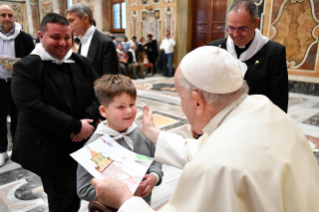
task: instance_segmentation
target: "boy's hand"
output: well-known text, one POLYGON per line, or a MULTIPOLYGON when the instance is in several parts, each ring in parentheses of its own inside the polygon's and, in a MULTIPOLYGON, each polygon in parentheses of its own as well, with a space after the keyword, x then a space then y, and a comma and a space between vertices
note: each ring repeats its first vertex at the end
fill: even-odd
POLYGON ((145 197, 150 194, 150 193, 153 189, 156 184, 157 184, 157 180, 155 176, 151 174, 148 174, 143 177, 143 181, 141 182, 134 195, 137 196, 144 198, 145 197))

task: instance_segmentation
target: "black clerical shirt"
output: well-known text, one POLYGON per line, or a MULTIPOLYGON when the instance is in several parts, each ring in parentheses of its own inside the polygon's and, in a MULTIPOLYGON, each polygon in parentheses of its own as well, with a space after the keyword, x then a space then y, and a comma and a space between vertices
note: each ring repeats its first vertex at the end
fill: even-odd
POLYGON ((238 60, 239 59, 241 54, 249 48, 251 44, 254 39, 254 38, 247 44, 246 44, 244 48, 241 48, 236 45, 235 44, 235 49, 237 56, 238 60))

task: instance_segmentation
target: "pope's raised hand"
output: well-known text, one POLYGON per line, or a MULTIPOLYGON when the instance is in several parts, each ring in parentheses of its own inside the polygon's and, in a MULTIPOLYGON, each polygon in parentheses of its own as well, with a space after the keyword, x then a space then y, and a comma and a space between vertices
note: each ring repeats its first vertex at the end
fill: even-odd
POLYGON ((158 136, 160 132, 160 129, 157 128, 154 123, 153 118, 153 110, 146 105, 143 108, 143 117, 142 124, 143 124, 142 128, 142 132, 149 140, 155 144, 156 144, 158 136))

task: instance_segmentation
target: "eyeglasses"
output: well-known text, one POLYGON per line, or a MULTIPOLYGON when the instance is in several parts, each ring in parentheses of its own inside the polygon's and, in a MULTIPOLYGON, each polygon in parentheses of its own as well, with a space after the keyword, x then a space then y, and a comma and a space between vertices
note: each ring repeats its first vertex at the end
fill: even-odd
POLYGON ((237 29, 236 29, 232 27, 228 26, 226 29, 226 31, 230 34, 232 34, 236 31, 241 34, 243 34, 247 33, 247 28, 245 27, 241 27, 237 29))

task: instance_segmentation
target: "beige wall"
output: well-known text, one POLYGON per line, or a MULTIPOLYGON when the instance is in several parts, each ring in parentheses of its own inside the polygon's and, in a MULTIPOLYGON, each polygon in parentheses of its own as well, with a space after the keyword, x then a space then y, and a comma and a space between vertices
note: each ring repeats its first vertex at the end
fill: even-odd
POLYGON ((319 83, 319 50, 318 46, 319 28, 319 2, 315 0, 305 0, 301 2, 292 0, 266 0, 264 12, 265 12, 264 27, 263 34, 273 40, 282 44, 286 47, 286 55, 289 71, 288 70, 290 80, 299 81, 312 82, 319 83))

